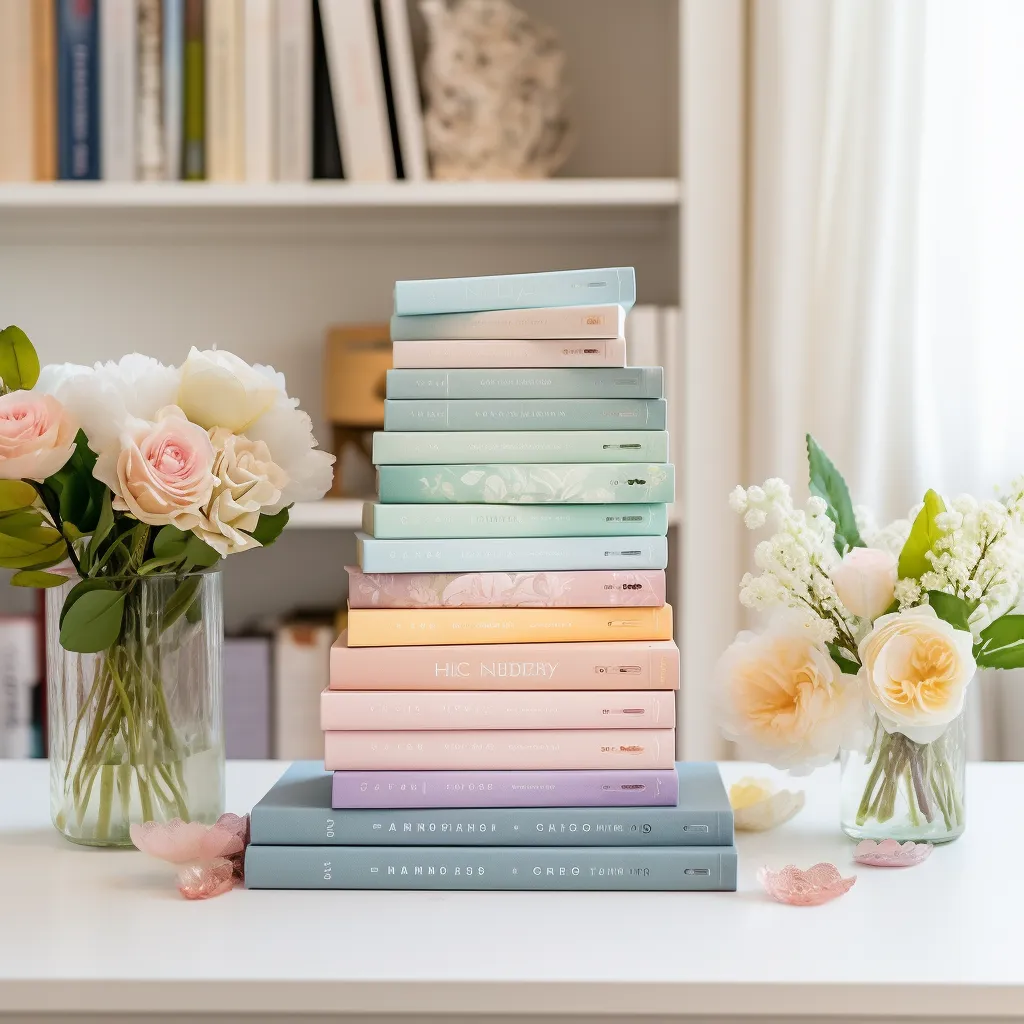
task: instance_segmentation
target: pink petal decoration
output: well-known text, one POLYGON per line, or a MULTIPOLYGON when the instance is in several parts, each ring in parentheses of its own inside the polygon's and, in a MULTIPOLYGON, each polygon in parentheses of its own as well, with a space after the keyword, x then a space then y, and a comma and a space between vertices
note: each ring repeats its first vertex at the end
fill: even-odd
POLYGON ((798 906, 812 906, 826 903, 848 891, 856 883, 856 875, 844 879, 836 866, 830 863, 819 863, 804 871, 791 864, 776 872, 764 866, 758 871, 758 879, 769 896, 778 902, 798 906))
POLYGON ((933 848, 932 844, 908 841, 901 844, 895 839, 886 839, 876 844, 873 840, 865 840, 858 844, 854 853, 854 860, 862 864, 881 867, 905 867, 914 866, 921 863, 929 857, 933 848))
POLYGON ((178 891, 187 899, 194 900, 207 899, 230 891, 234 886, 234 867, 230 859, 220 858, 208 865, 189 865, 178 872, 178 891))

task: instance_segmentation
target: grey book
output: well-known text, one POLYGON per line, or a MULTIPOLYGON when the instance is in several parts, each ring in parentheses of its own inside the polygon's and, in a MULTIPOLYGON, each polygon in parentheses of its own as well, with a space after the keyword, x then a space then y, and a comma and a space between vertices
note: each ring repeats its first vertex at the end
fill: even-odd
POLYGON ((733 815, 717 765, 713 763, 678 763, 679 803, 674 806, 621 807, 466 807, 332 810, 332 773, 324 770, 322 761, 295 762, 251 811, 251 842, 256 845, 307 845, 577 847, 613 846, 620 847, 731 846, 734 840, 733 815))
POLYGON ((702 891, 736 891, 737 855, 735 847, 659 847, 641 848, 605 847, 503 847, 403 846, 248 846, 245 859, 245 886, 256 889, 523 890, 702 891))

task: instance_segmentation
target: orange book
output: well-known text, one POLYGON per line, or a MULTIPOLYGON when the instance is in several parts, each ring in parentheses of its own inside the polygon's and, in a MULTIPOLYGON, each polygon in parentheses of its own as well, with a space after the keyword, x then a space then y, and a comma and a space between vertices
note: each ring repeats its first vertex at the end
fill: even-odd
POLYGON ((34 167, 36 180, 47 181, 56 180, 57 176, 56 25, 56 12, 53 0, 32 0, 34 139, 34 167))

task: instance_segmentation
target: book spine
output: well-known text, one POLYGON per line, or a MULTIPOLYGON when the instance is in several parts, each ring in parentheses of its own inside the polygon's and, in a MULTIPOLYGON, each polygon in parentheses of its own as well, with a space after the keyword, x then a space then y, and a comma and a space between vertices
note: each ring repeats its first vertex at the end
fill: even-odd
POLYGON ((35 177, 35 137, 33 121, 35 110, 33 94, 35 83, 33 68, 34 49, 33 42, 33 11, 27 0, 8 0, 0 8, 0 141, 0 181, 32 181, 35 177))
POLYGON ((273 168, 275 152, 274 135, 274 43, 273 39, 274 15, 272 0, 247 0, 244 15, 244 35, 245 181, 263 183, 273 180, 273 168))
POLYGON ((324 0, 312 0, 313 22, 313 36, 312 59, 313 65, 312 88, 312 178, 317 179, 339 179, 344 176, 339 141, 337 120, 335 114, 334 96, 330 75, 322 14, 324 0))
POLYGON ((61 180, 98 180, 100 176, 99 82, 98 51, 98 16, 96 0, 58 0, 58 149, 59 171, 61 180))
MULTIPOLYGON (((446 573, 365 574, 354 567, 345 567, 349 577, 348 600, 351 608, 484 607, 593 607, 660 606, 665 603, 665 571, 657 570, 496 573, 446 573)), ((421 509, 425 506, 408 506, 421 509)))
MULTIPOLYGON (((666 408, 664 399, 519 399, 401 400, 385 399, 385 431, 493 431, 555 429, 576 434, 587 431, 608 430, 663 431, 666 423, 666 408)), ((667 461, 667 436, 664 456, 648 461, 667 461)))
POLYGON ((667 534, 668 517, 666 505, 589 505, 505 506, 499 509, 492 505, 402 505, 365 503, 363 514, 363 530, 374 539, 448 539, 655 536, 667 534))
POLYGON ((161 0, 137 0, 137 90, 138 100, 136 110, 136 169, 138 180, 155 181, 164 180, 166 167, 163 120, 162 13, 161 0))
MULTIPOLYGON (((675 770, 644 770, 623 769, 590 771, 474 771, 334 772, 332 787, 332 807, 339 809, 372 809, 540 807, 633 807, 676 806, 679 795, 679 777, 675 770)), ((327 842, 324 829, 311 842, 327 842)), ((261 834, 260 842, 272 842, 261 834)))
POLYGON ((51 181, 57 179, 57 90, 56 9, 53 0, 32 0, 32 29, 33 51, 32 55, 33 145, 33 168, 36 181, 51 181))
POLYGON ((276 109, 276 179, 283 181, 306 181, 312 179, 313 73, 313 20, 310 0, 277 0, 276 11, 277 30, 275 63, 276 67, 275 97, 276 109))
POLYGON ((320 9, 342 162, 348 179, 360 181, 386 181, 395 179, 395 170, 375 19, 371 0, 320 0, 320 9))
POLYGON ((581 301, 590 304, 618 304, 629 310, 635 301, 635 276, 633 268, 603 268, 591 270, 579 270, 483 277, 405 281, 396 282, 394 294, 394 313, 400 315, 430 314, 580 305, 581 301))
MULTIPOLYGON (((674 467, 670 464, 613 463, 603 464, 550 464, 507 464, 380 466, 377 471, 379 500, 386 503, 588 504, 613 502, 668 503, 674 500, 674 467)), ((590 565, 579 568, 614 567, 590 565)))
POLYGON ((391 400, 456 399, 462 400, 487 399, 658 399, 663 395, 663 374, 660 367, 631 366, 618 369, 591 368, 573 369, 510 369, 492 370, 458 369, 439 370, 389 369, 386 378, 386 399, 391 400))
POLYGON ((0 616, 0 758, 22 759, 37 756, 33 722, 33 690, 40 681, 39 620, 29 616, 0 616))
POLYGON ((557 367, 625 367, 625 341, 614 339, 576 342, 556 341, 505 341, 469 340, 456 342, 440 341, 398 341, 393 343, 393 362, 396 367, 421 368, 464 367, 468 368, 557 367))
POLYGON ((594 891, 735 891, 737 871, 736 848, 715 847, 587 848, 508 848, 328 846, 249 846, 246 852, 245 875, 247 888, 323 889, 594 891))
POLYGON ((480 770, 640 768, 653 769, 674 767, 674 729, 629 730, 625 729, 597 730, 547 730, 392 732, 325 732, 325 769, 330 770, 446 770, 461 769, 480 770))
POLYGON ((135 103, 137 87, 136 72, 136 0, 104 0, 100 7, 100 29, 102 178, 111 181, 130 181, 136 177, 136 156, 135 152, 136 118, 135 103))
POLYGON ((333 689, 429 690, 441 688, 448 690, 592 690, 603 689, 622 690, 679 689, 679 650, 673 642, 608 642, 463 644, 432 646, 390 646, 378 648, 351 647, 344 632, 331 648, 329 685, 333 689))
POLYGON ((406 180, 426 180, 429 176, 421 99, 406 0, 380 0, 388 60, 388 69, 393 95, 403 173, 406 180))
POLYGON ((205 147, 205 83, 206 71, 205 16, 204 0, 185 0, 184 82, 183 109, 183 177, 187 180, 204 180, 206 171, 205 147))
POLYGON ((437 691, 410 695, 407 691, 328 691, 321 693, 321 726, 324 731, 527 729, 673 728, 675 724, 675 695, 673 691, 519 692, 488 691, 468 694, 455 691, 437 691))
POLYGON ((205 81, 206 107, 206 171, 208 180, 225 182, 244 180, 244 128, 243 9, 241 0, 207 0, 206 76, 205 81))
POLYGON ((163 133, 164 162, 163 177, 167 180, 181 180, 183 172, 184 67, 184 0, 163 0, 163 133))
POLYGON ((411 316, 393 315, 390 322, 391 340, 470 340, 479 338, 493 340, 596 339, 624 338, 625 310, 617 304, 602 305, 561 307, 517 310, 492 310, 464 313, 431 314, 411 316))

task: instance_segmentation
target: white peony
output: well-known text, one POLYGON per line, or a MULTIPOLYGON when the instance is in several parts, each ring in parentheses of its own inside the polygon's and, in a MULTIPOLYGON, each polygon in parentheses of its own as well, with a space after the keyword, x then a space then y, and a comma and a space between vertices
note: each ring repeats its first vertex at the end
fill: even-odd
POLYGON ((180 389, 177 398, 178 404, 190 419, 207 430, 222 428, 232 433, 241 434, 260 417, 275 405, 279 392, 284 392, 284 377, 279 375, 269 377, 234 354, 223 350, 200 351, 193 347, 181 369, 180 389))

